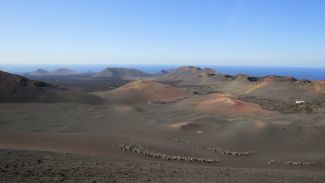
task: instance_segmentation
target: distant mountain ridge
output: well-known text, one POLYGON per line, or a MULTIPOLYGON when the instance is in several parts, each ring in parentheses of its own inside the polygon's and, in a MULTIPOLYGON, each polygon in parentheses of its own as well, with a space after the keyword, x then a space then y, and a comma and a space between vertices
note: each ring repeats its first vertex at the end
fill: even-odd
POLYGON ((52 73, 48 71, 43 69, 37 69, 37 70, 27 73, 26 74, 26 75, 39 76, 49 75, 52 73))
POLYGON ((167 80, 181 81, 182 84, 187 85, 202 85, 211 84, 219 80, 226 80, 227 78, 222 74, 221 74, 210 68, 207 68, 203 69, 198 67, 192 66, 184 66, 178 68, 163 72, 163 73, 156 76, 157 79, 162 81, 167 80))
POLYGON ((112 67, 108 67, 99 73, 94 76, 96 77, 100 77, 104 78, 107 77, 116 78, 120 78, 127 79, 137 77, 146 77, 151 76, 151 75, 140 70, 129 68, 124 68, 112 67))
POLYGON ((70 69, 64 68, 59 68, 51 72, 52 75, 71 75, 78 74, 76 72, 70 69))
POLYGON ((163 70, 157 77, 158 79, 167 80, 190 80, 194 78, 199 78, 203 79, 212 77, 217 78, 214 76, 218 76, 219 80, 221 78, 231 80, 247 80, 251 82, 263 81, 272 82, 282 81, 285 82, 303 82, 307 83, 312 81, 306 80, 299 80, 294 77, 290 76, 267 75, 260 77, 250 76, 246 74, 230 75, 226 75, 216 72, 214 69, 210 68, 203 68, 192 66, 183 66, 178 68, 170 70, 163 70))
POLYGON ((226 75, 218 73, 211 68, 202 69, 198 67, 188 66, 180 67, 176 69, 170 70, 156 76, 156 79, 162 81, 173 81, 177 80, 178 85, 192 87, 195 93, 205 93, 213 91, 218 92, 227 93, 236 96, 240 96, 242 95, 254 97, 258 97, 283 100, 290 102, 295 102, 295 100, 302 100, 318 102, 319 103, 325 101, 325 88, 323 83, 318 81, 300 80, 290 76, 282 76, 270 75, 259 77, 250 76, 245 74, 233 75, 226 75), (202 86, 200 87, 194 87, 196 86, 202 86))
POLYGON ((56 76, 73 75, 78 73, 70 69, 64 68, 59 68, 55 70, 51 71, 50 71, 43 69, 41 69, 41 68, 34 71, 23 74, 26 76, 56 76))

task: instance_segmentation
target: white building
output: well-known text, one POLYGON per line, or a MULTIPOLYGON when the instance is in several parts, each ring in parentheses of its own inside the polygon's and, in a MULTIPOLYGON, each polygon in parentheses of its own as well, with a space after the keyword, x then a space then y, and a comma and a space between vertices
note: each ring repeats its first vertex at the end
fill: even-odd
POLYGON ((306 102, 302 100, 296 100, 296 104, 302 104, 306 102))

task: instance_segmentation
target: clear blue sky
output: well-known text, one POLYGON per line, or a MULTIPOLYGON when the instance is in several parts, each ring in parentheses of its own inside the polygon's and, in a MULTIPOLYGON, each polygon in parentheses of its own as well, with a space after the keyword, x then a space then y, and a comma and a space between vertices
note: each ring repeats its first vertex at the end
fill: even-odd
POLYGON ((236 65, 306 66, 325 66, 325 0, 320 0, 0 0, 0 64, 12 63, 17 64, 116 64, 180 64, 193 65, 197 64, 236 65))

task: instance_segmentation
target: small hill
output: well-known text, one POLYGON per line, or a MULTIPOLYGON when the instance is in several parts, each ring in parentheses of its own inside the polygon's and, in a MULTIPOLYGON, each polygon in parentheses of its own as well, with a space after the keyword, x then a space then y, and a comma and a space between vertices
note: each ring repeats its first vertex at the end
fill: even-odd
POLYGON ((270 114, 273 112, 265 110, 257 104, 246 102, 236 99, 229 97, 231 96, 220 94, 207 94, 209 95, 204 95, 195 97, 187 100, 182 101, 177 105, 180 107, 185 109, 192 110, 199 113, 203 113, 220 114, 236 116, 237 115, 247 115, 266 114, 270 114))
POLYGON ((244 94, 250 94, 260 89, 267 87, 269 84, 268 82, 256 82, 255 84, 251 85, 250 85, 245 89, 244 94))
MULTIPOLYGON (((238 85, 243 87, 241 88, 245 91, 241 94, 250 94, 261 89, 271 87, 275 85, 285 85, 289 84, 294 85, 298 85, 303 82, 301 82, 293 77, 280 76, 272 75, 261 77, 255 77, 242 74, 238 74, 240 75, 233 76, 232 78, 235 82, 238 85)), ((279 87, 282 88, 284 87, 279 87)))
POLYGON ((49 71, 42 69, 38 69, 34 71, 23 74, 26 76, 34 76, 38 77, 45 76, 65 76, 77 74, 75 71, 65 68, 60 68, 58 69, 57 69, 53 71, 49 71))
POLYGON ((88 103, 95 103, 100 101, 99 98, 79 91, 58 87, 58 86, 39 81, 30 80, 24 77, 0 71, 0 102, 65 102, 88 103))
POLYGON ((60 68, 58 69, 57 69, 51 72, 51 75, 71 75, 78 74, 76 72, 70 69, 64 68, 60 68))
POLYGON ((167 71, 169 72, 164 72, 160 77, 164 79, 182 80, 186 80, 193 77, 210 77, 216 75, 216 72, 213 70, 208 68, 206 69, 202 69, 198 67, 190 66, 184 66, 173 70, 167 71))
POLYGON ((24 75, 35 76, 47 76, 51 74, 52 73, 48 71, 40 68, 41 69, 38 69, 34 71, 27 73, 24 75))
POLYGON ((272 82, 276 81, 281 82, 297 82, 298 80, 296 78, 288 76, 284 76, 268 75, 270 76, 265 76, 260 78, 259 80, 261 81, 272 82))
MULTIPOLYGON (((244 79, 246 79, 251 82, 252 82, 252 84, 248 84, 248 87, 245 89, 244 94, 250 94, 261 89, 268 89, 268 87, 273 87, 276 85, 280 86, 283 85, 285 85, 284 86, 289 84, 293 86, 297 86, 300 84, 302 84, 302 82, 299 82, 296 78, 292 77, 280 76, 271 75, 269 76, 265 76, 260 78, 254 77, 253 78, 248 76, 244 79)), ((283 89, 285 87, 278 87, 279 89, 283 89)))
POLYGON ((243 74, 237 75, 224 75, 226 79, 221 79, 221 77, 200 78, 196 80, 192 79, 180 83, 181 85, 185 85, 193 83, 196 85, 201 87, 208 86, 211 91, 216 91, 224 93, 229 93, 235 96, 246 96, 278 100, 293 103, 297 100, 303 100, 311 102, 323 102, 325 98, 325 93, 324 84, 320 81, 299 80, 293 77, 287 76, 281 76, 271 75, 260 77, 256 77, 243 74))
POLYGON ((244 74, 240 74, 236 75, 226 75, 226 77, 231 79, 234 80, 247 80, 251 82, 263 81, 270 82, 297 82, 298 80, 296 78, 287 76, 268 75, 267 76, 259 77, 250 76, 245 74, 244 74))
POLYGON ((188 96, 189 94, 182 89, 177 88, 164 84, 163 84, 148 80, 138 80, 129 83, 113 90, 109 91, 100 92, 96 92, 97 95, 103 98, 108 98, 114 100, 123 100, 121 101, 140 103, 151 101, 171 101, 179 99, 181 99, 188 96))
POLYGON ((96 75, 95 76, 95 77, 99 77, 104 78, 104 77, 117 78, 130 79, 140 77, 146 77, 151 75, 139 70, 135 69, 123 68, 107 68, 105 69, 96 75))
POLYGON ((165 72, 164 73, 157 76, 156 76, 158 80, 166 80, 181 81, 181 83, 179 84, 186 85, 205 85, 214 84, 221 81, 222 82, 228 80, 228 78, 221 74, 210 68, 205 68, 203 69, 198 67, 190 66, 184 66, 176 69, 165 72))

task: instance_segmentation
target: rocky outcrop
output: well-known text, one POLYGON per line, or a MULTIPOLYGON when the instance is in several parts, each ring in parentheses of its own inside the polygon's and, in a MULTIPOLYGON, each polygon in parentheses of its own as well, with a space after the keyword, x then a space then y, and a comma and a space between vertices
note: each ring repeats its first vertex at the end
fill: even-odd
POLYGON ((316 164, 317 163, 312 162, 302 161, 289 161, 285 163, 286 165, 293 166, 312 166, 316 164))
POLYGON ((256 153, 257 152, 253 151, 240 152, 227 150, 220 148, 208 146, 204 146, 200 148, 203 150, 206 150, 221 154, 222 155, 238 156, 248 156, 256 153))
POLYGON ((120 149, 124 151, 127 151, 134 152, 141 155, 153 158, 161 159, 166 160, 170 160, 185 161, 189 162, 208 163, 218 163, 219 161, 220 160, 210 159, 201 158, 185 156, 175 155, 168 155, 163 153, 157 152, 147 149, 142 146, 138 144, 124 142, 120 142, 115 146, 120 149))
POLYGON ((168 138, 168 140, 178 143, 188 144, 195 145, 193 146, 200 148, 198 149, 210 151, 221 154, 221 155, 238 156, 247 156, 257 153, 254 151, 247 151, 243 152, 233 151, 228 150, 217 147, 209 146, 203 146, 196 143, 192 141, 181 138, 168 138))

